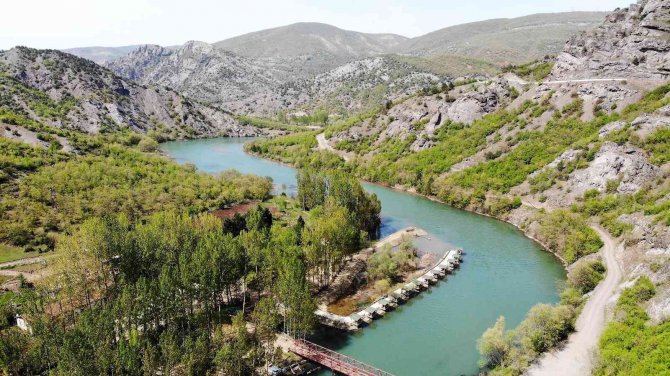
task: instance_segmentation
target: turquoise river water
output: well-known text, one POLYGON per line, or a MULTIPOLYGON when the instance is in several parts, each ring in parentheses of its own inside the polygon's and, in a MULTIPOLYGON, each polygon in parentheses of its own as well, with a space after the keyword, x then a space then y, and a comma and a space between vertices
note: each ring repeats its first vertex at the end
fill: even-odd
MULTIPOLYGON (((558 301, 558 284, 565 280, 565 273, 558 260, 511 225, 486 217, 456 209, 418 196, 366 183, 364 188, 377 194, 382 204, 382 237, 411 224, 427 231, 432 240, 464 248, 464 261, 460 268, 437 285, 355 334, 328 333, 314 340, 323 345, 397 375, 470 375, 478 372, 476 341, 487 328, 501 315, 506 316, 508 327, 516 326, 532 306, 538 303, 552 303, 558 301)), ((245 154, 242 145, 250 139, 219 138, 213 139, 170 142, 161 145, 162 150, 179 163, 192 163, 205 172, 214 173, 229 169, 272 177, 277 190, 294 192, 296 171, 290 167, 245 154)))

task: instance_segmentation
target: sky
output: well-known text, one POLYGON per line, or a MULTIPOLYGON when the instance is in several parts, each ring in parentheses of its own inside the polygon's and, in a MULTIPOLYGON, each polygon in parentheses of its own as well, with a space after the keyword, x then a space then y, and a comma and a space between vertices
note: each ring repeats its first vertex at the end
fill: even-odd
POLYGON ((19 0, 3 0, 2 11, 4 19, 0 23, 0 49, 7 49, 19 44, 36 48, 64 48, 90 46, 118 46, 150 43, 164 45, 178 45, 190 40, 214 42, 253 31, 300 22, 324 22, 344 29, 375 33, 394 33, 410 37, 418 36, 447 26, 495 18, 516 17, 536 13, 574 11, 608 11, 628 5, 635 0, 234 0, 19 0))

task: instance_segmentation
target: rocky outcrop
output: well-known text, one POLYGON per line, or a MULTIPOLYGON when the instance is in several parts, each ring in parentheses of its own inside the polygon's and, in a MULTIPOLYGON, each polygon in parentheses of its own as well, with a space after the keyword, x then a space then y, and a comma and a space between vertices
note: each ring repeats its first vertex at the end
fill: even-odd
POLYGON ((656 178, 660 169, 649 163, 643 151, 635 147, 629 146, 621 146, 610 142, 606 142, 586 169, 579 170, 571 175, 570 180, 573 193, 582 193, 590 189, 597 189, 604 192, 608 181, 615 180, 621 180, 616 191, 621 194, 637 192, 644 184, 656 178))
POLYGON ((253 61, 215 47, 203 42, 191 41, 175 49, 169 49, 158 46, 144 46, 121 58, 106 64, 110 69, 120 76, 146 84, 154 84, 169 87, 183 94, 209 103, 222 104, 246 98, 252 93, 266 91, 280 83, 274 76, 274 70, 258 61, 253 61))
POLYGON ((653 80, 664 80, 670 77, 670 4, 664 0, 639 0, 638 4, 633 4, 629 8, 619 9, 608 15, 604 23, 595 29, 572 37, 558 57, 556 65, 551 77, 555 79, 597 78, 623 78, 653 80))
POLYGON ((155 130, 169 137, 189 137, 223 135, 237 136, 256 135, 261 131, 253 127, 241 125, 229 114, 186 98, 172 90, 161 87, 148 87, 120 78, 109 70, 87 60, 54 50, 39 50, 20 47, 0 53, 0 85, 3 93, 11 93, 3 97, 3 106, 7 106, 14 112, 21 113, 52 126, 68 128, 93 133, 102 131, 129 128, 141 132, 155 130), (59 108, 59 113, 45 113, 40 105, 59 108))
POLYGON ((355 113, 379 107, 388 101, 394 101, 414 93, 423 88, 437 85, 447 79, 418 69, 393 57, 383 56, 353 61, 312 77, 288 80, 275 87, 265 91, 257 92, 245 99, 226 103, 226 106, 237 112, 273 115, 280 109, 296 110, 298 109, 310 111, 319 108, 327 108, 332 111, 346 114, 355 113))
POLYGON ((467 92, 456 100, 449 108, 446 115, 451 121, 469 124, 485 115, 494 111, 498 108, 500 99, 509 95, 509 86, 507 80, 494 80, 490 85, 477 88, 475 91, 467 92))

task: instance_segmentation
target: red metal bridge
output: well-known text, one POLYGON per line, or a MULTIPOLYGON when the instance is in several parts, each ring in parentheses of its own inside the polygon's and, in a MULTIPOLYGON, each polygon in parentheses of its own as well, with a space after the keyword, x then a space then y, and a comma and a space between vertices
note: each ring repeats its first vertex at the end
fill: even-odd
POLYGON ((304 358, 311 360, 339 373, 350 376, 394 376, 389 373, 347 356, 305 340, 294 340, 290 350, 294 353, 304 358))

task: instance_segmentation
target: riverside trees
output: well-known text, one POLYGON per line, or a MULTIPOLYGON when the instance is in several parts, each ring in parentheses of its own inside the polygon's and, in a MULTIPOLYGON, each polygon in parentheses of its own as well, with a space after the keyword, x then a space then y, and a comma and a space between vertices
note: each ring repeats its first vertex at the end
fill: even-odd
MULTIPOLYGON (((78 225, 70 224, 71 235, 58 235, 52 275, 33 287, 17 294, 18 312, 29 319, 33 328, 32 337, 8 327, 0 328, 0 366, 17 373, 94 374, 154 374, 158 369, 166 373, 205 374, 215 368, 229 374, 249 374, 273 358, 275 333, 279 329, 294 337, 305 337, 315 325, 313 313, 316 308, 310 290, 310 279, 327 284, 333 270, 337 270, 346 257, 360 247, 378 226, 379 202, 363 191, 358 182, 325 173, 329 180, 323 201, 319 201, 307 212, 300 211, 291 221, 275 220, 266 206, 259 206, 236 220, 234 226, 226 226, 213 215, 167 210, 148 215, 139 211, 128 214, 91 216, 78 225), (238 314, 230 318, 240 307, 249 315, 238 314), (245 319, 256 325, 248 329, 245 319)), ((62 196, 61 202, 68 204, 71 196, 62 196)), ((188 173, 197 182, 199 175, 188 173)), ((79 184, 77 178, 69 184, 79 184)), ((77 157, 71 163, 80 163, 77 157)))
POLYGON ((355 179, 340 172, 316 172, 312 170, 302 170, 298 175, 298 191, 297 200, 304 210, 309 210, 310 220, 303 230, 301 238, 306 250, 306 258, 311 269, 310 273, 317 286, 324 286, 328 284, 333 273, 342 266, 343 261, 354 252, 361 248, 367 239, 376 237, 381 222, 380 217, 381 204, 375 195, 366 193, 359 182, 355 179))

